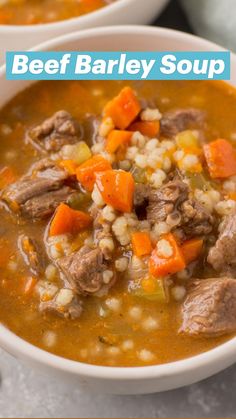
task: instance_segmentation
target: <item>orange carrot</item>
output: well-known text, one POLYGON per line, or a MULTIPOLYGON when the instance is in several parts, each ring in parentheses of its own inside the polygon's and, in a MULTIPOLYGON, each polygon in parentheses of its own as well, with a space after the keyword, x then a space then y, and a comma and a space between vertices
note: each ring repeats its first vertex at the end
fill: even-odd
POLYGON ((66 205, 62 203, 58 207, 52 220, 49 231, 49 235, 52 236, 69 233, 76 233, 90 226, 92 219, 88 214, 81 211, 75 210, 66 205))
POLYGON ((157 244, 156 248, 152 252, 149 262, 149 270, 151 274, 156 277, 161 277, 176 273, 184 269, 186 265, 181 249, 178 245, 173 235, 170 233, 163 236, 157 244))
POLYGON ((133 233, 131 238, 133 251, 134 251, 135 255, 139 257, 142 256, 150 254, 152 250, 152 246, 149 233, 143 232, 136 232, 134 233, 133 233))
POLYGON ((133 202, 134 186, 135 186, 133 177, 130 173, 120 170, 108 170, 108 171, 96 174, 96 183, 99 190, 106 204, 110 205, 119 211, 128 213, 132 211, 133 202))
POLYGON ((160 122, 158 121, 136 121, 138 122, 134 122, 129 128, 129 130, 134 131, 138 131, 145 136, 152 138, 157 136, 160 130, 160 122))
POLYGON ((118 96, 114 98, 105 106, 104 111, 104 117, 111 117, 116 127, 123 130, 127 128, 135 119, 141 110, 140 104, 136 96, 134 91, 129 87, 124 87, 121 91, 118 96))
POLYGON ((13 183, 15 180, 15 176, 12 169, 10 167, 6 166, 0 170, 0 189, 2 189, 11 183, 13 183))
POLYGON ((101 172, 108 170, 111 170, 112 168, 109 162, 104 158, 102 156, 96 155, 79 166, 76 171, 77 179, 86 190, 91 192, 92 191, 94 186, 96 173, 101 172))
POLYGON ((106 151, 109 153, 113 153, 117 151, 119 147, 123 145, 127 145, 131 140, 133 133, 134 132, 131 132, 123 130, 112 130, 108 136, 106 142, 106 151))
POLYGON ((33 291, 37 283, 37 279, 34 277, 30 276, 29 278, 28 276, 24 282, 24 287, 23 291, 24 295, 28 295, 32 294, 33 291))
POLYGON ((236 192, 228 192, 230 193, 226 193, 225 198, 226 199, 230 199, 236 201, 236 192))
POLYGON ((70 159, 66 160, 61 160, 59 164, 59 165, 67 171, 70 175, 74 175, 76 174, 76 170, 78 166, 73 160, 69 160, 70 159))
POLYGON ((195 260, 200 256, 203 246, 203 240, 201 239, 190 239, 192 240, 185 241, 181 247, 181 250, 185 260, 186 264, 188 264, 195 260))
POLYGON ((203 146, 204 153, 210 174, 212 178, 226 178, 231 176, 236 175, 236 154, 235 150, 231 144, 227 140, 223 139, 218 139, 203 146))

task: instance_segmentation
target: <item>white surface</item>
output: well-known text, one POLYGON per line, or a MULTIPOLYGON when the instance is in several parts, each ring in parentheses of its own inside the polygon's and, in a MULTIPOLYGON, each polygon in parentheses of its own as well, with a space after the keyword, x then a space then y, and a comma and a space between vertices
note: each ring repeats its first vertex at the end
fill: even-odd
POLYGON ((77 386, 71 388, 58 381, 50 380, 30 369, 25 367, 19 362, 0 350, 0 418, 7 418, 66 418, 129 418, 145 418, 149 417, 156 418, 167 418, 171 417, 182 418, 235 417, 236 407, 236 367, 229 368, 222 373, 200 383, 180 389, 163 393, 143 396, 116 396, 96 395, 83 391, 77 386))
POLYGON ((147 24, 154 20, 162 11, 169 0, 150 0, 146 1, 140 0, 118 0, 110 5, 92 13, 87 14, 80 17, 70 19, 49 24, 15 26, 9 25, 0 25, 0 64, 4 62, 5 52, 12 50, 26 50, 41 42, 49 40, 57 36, 88 28, 92 28, 100 26, 124 24, 147 24))
MULTIPOLYGON (((236 338, 208 352, 189 359, 169 364, 138 368, 122 368, 100 367, 78 363, 54 356, 30 345, 0 326, 0 341, 3 348, 27 361, 30 365, 57 375, 59 379, 71 381, 73 379, 77 380, 74 385, 78 386, 78 379, 85 385, 100 392, 108 392, 120 394, 134 394, 161 391, 186 385, 207 377, 225 368, 235 362, 236 358, 235 344, 236 338)), ((39 50, 102 50, 182 50, 202 50, 215 51, 221 49, 218 46, 199 38, 179 32, 163 29, 132 26, 134 27, 113 27, 89 30, 59 38, 38 47, 39 50)), ((0 70, 0 106, 17 92, 25 87, 30 82, 10 82, 5 80, 4 70, 0 70)), ((232 83, 236 84, 236 57, 232 54, 231 58, 232 70, 232 83)))

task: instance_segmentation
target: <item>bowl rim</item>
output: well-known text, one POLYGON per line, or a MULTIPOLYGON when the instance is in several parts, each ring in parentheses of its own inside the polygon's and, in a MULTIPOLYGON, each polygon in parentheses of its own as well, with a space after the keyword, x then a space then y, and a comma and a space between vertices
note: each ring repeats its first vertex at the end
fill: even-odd
POLYGON ((79 16, 57 21, 46 23, 35 24, 25 25, 14 25, 0 24, 0 33, 3 32, 6 34, 11 33, 11 34, 18 33, 40 33, 46 30, 55 29, 70 29, 69 26, 74 23, 78 23, 86 25, 92 24, 95 21, 101 17, 109 17, 109 15, 118 12, 124 8, 126 8, 126 5, 131 5, 137 0, 117 0, 113 2, 115 3, 108 4, 101 8, 85 14, 79 16))
MULTIPOLYGON (((28 51, 40 51, 44 49, 51 50, 56 46, 63 42, 73 41, 79 39, 87 38, 88 36, 101 35, 121 35, 124 31, 128 35, 133 35, 136 33, 137 35, 158 34, 162 36, 168 33, 170 38, 174 41, 178 38, 178 40, 183 41, 187 38, 193 45, 198 46, 200 52, 199 41, 204 46, 204 50, 215 51, 229 51, 228 49, 218 44, 196 35, 181 31, 169 28, 164 27, 160 27, 145 25, 126 24, 124 25, 109 25, 97 27, 74 31, 66 34, 58 35, 46 41, 43 41, 32 47, 28 51)), ((231 61, 236 60, 236 53, 230 51, 231 57, 231 61)), ((126 0, 129 1, 137 1, 135 0, 126 0)))
MULTIPOLYGON (((163 364, 157 364, 145 366, 131 367, 120 367, 104 366, 85 363, 78 361, 74 361, 48 352, 24 340, 12 332, 0 323, 0 344, 2 348, 11 354, 16 355, 20 354, 23 359, 28 359, 41 365, 66 373, 86 378, 121 380, 129 380, 165 378, 169 377, 178 376, 190 371, 193 373, 200 369, 208 368, 216 364, 220 365, 220 360, 228 356, 231 360, 234 355, 235 359, 235 349, 236 337, 204 353, 180 360, 163 364)), ((228 366, 233 362, 230 362, 226 364, 228 366)))
MULTIPOLYGON (((19 355, 23 358, 33 361, 40 365, 50 367, 62 372, 81 377, 116 380, 134 380, 145 379, 170 378, 174 376, 179 376, 190 371, 197 374, 197 370, 204 370, 214 366, 214 373, 216 369, 214 365, 218 365, 218 370, 222 369, 221 363, 224 359, 224 367, 231 365, 236 359, 235 347, 236 341, 236 336, 214 348, 200 354, 180 360, 164 364, 147 366, 133 367, 115 367, 94 365, 72 360, 58 356, 39 348, 21 338, 0 323, 0 344, 2 348, 14 355, 19 355)), ((38 45, 32 49, 33 51, 50 50, 64 42, 79 40, 96 35, 119 35, 123 34, 136 36, 134 34, 143 35, 154 34, 162 36, 168 36, 170 39, 182 41, 187 38, 194 46, 212 51, 217 50, 226 50, 223 47, 197 36, 166 28, 151 27, 139 25, 122 25, 120 26, 112 26, 89 29, 61 36, 38 45)), ((0 67, 0 77, 5 75, 5 66, 0 67)), ((236 64, 236 54, 232 53, 231 60, 236 64)))

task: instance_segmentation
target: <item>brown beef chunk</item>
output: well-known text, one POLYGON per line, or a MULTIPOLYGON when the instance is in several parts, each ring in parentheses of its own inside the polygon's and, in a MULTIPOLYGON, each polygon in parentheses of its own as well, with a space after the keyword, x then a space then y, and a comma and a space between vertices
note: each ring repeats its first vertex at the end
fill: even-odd
POLYGON ((146 185, 138 185, 138 192, 135 192, 135 197, 134 204, 141 203, 143 199, 146 204, 146 214, 148 221, 153 224, 162 221, 168 221, 169 216, 171 219, 171 223, 177 227, 181 227, 186 236, 191 236, 211 233, 213 222, 213 218, 200 203, 190 196, 190 191, 187 184, 180 180, 174 180, 165 184, 159 189, 148 188, 146 185))
POLYGON ((41 159, 32 165, 28 173, 15 183, 11 184, 4 190, 2 194, 7 202, 13 201, 19 204, 25 203, 29 199, 37 195, 42 194, 49 190, 58 189, 68 177, 67 172, 63 169, 55 165, 55 162, 48 159, 41 159))
POLYGON ((139 207, 146 203, 147 202, 148 202, 150 194, 152 190, 152 189, 148 184, 144 184, 140 183, 135 185, 134 200, 134 205, 135 207, 139 207))
POLYGON ((221 228, 221 232, 217 241, 216 242, 215 246, 211 248, 208 257, 208 261, 213 267, 217 271, 224 271, 224 272, 236 267, 236 214, 232 214, 225 218, 221 228))
POLYGON ((43 193, 54 186, 55 182, 49 179, 25 177, 14 183, 10 185, 3 191, 2 195, 3 199, 11 205, 15 203, 18 205, 24 204, 28 200, 39 194, 43 193))
POLYGON ((81 315, 83 310, 82 301, 77 298, 79 297, 75 296, 74 296, 72 301, 66 305, 62 307, 57 302, 57 295, 56 295, 53 300, 48 301, 44 302, 41 302, 39 306, 39 310, 42 312, 47 312, 56 314, 67 319, 71 319, 73 320, 79 318, 81 315))
POLYGON ((188 108, 184 109, 180 109, 169 111, 163 114, 161 121, 161 135, 168 137, 173 137, 180 132, 192 128, 196 128, 202 125, 204 121, 205 113, 200 110, 192 108, 188 108))
POLYGON ((79 124, 74 121, 72 117, 68 112, 62 110, 57 112, 51 117, 47 119, 41 124, 33 128, 27 132, 26 138, 26 142, 31 143, 34 147, 40 151, 53 152, 57 152, 61 149, 63 145, 69 144, 73 144, 79 141, 81 134, 81 130, 79 124))
POLYGON ((43 219, 48 217, 53 214, 56 209, 60 203, 66 203, 73 194, 74 190, 68 186, 64 186, 59 189, 54 191, 50 191, 38 196, 33 197, 33 198, 28 200, 26 203, 21 206, 21 214, 27 218, 38 219, 43 219))
MULTIPOLYGON (((73 289, 80 294, 86 295, 98 293, 102 288, 105 285, 103 281, 103 273, 108 267, 102 252, 99 248, 92 249, 84 245, 81 249, 68 256, 66 256, 58 261, 58 267, 63 273, 68 282, 73 289)), ((115 278, 114 277, 109 285, 113 284, 115 278)))
POLYGON ((134 200, 134 206, 136 215, 139 220, 145 220, 147 216, 147 212, 146 209, 149 201, 149 197, 151 193, 152 189, 149 184, 141 184, 141 183, 135 185, 134 197, 133 202, 134 200))
POLYGON ((223 278, 215 278, 198 280, 194 280, 191 285, 188 293, 182 308, 182 325, 179 332, 192 336, 200 336, 213 337, 218 336, 236 331, 236 280, 225 277, 223 278))
POLYGON ((169 182, 165 185, 159 189, 151 189, 149 196, 149 204, 147 210, 147 218, 150 222, 155 223, 159 221, 166 221, 168 215, 178 211, 180 212, 182 203, 186 201, 188 197, 189 190, 187 185, 181 181, 177 180, 169 182))
MULTIPOLYGON (((93 218, 94 220, 93 224, 94 230, 94 242, 97 246, 102 239, 108 239, 112 238, 111 226, 111 222, 105 221, 102 215, 102 210, 99 208, 94 204, 93 204, 90 209, 90 214, 93 218)), ((111 260, 112 258, 112 253, 109 247, 105 246, 104 246, 102 251, 103 255, 106 260, 111 260)))
POLYGON ((61 202, 66 202, 69 197, 73 192, 72 188, 64 185, 68 179, 68 175, 66 171, 55 165, 55 163, 47 160, 42 160, 33 166, 28 174, 20 179, 20 180, 8 186, 2 193, 1 197, 9 206, 13 210, 17 212, 19 211, 24 217, 41 219, 51 215, 60 203, 61 202))
POLYGON ((39 275, 43 273, 46 266, 46 260, 47 260, 45 252, 42 246, 41 248, 38 243, 34 240, 27 236, 23 234, 23 235, 19 236, 18 242, 18 246, 21 254, 25 262, 30 268, 31 272, 35 275, 39 275))
POLYGON ((197 235, 207 235, 211 232, 213 227, 214 221, 213 217, 208 212, 197 200, 191 198, 181 204, 181 226, 186 236, 197 235))

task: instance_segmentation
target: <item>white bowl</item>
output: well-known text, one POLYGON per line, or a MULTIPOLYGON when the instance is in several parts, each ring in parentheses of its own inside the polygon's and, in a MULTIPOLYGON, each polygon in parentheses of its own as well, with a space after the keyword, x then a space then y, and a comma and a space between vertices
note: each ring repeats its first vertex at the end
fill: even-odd
POLYGON ((97 11, 74 18, 62 21, 47 24, 29 25, 0 25, 0 65, 5 61, 4 56, 6 51, 15 50, 25 50, 33 47, 33 46, 61 35, 77 31, 83 29, 109 25, 128 24, 148 24, 160 14, 169 0, 150 0, 146 1, 140 0, 118 0, 113 3, 97 11))
MULTIPOLYGON (((31 345, 15 335, 4 327, 0 325, 0 345, 6 350, 35 367, 44 370, 50 374, 57 374, 61 379, 70 381, 75 380, 79 383, 99 392, 122 394, 136 394, 156 392, 175 388, 190 384, 205 378, 229 366, 236 361, 236 337, 226 343, 202 354, 184 360, 166 364, 153 366, 127 368, 95 366, 81 363, 58 357, 31 345)), ((97 29, 92 29, 58 38, 36 48, 38 50, 113 50, 124 51, 131 50, 168 51, 172 50, 213 51, 222 50, 222 48, 200 38, 172 30, 138 26, 122 27, 117 26, 97 29)), ((17 93, 32 83, 25 81, 6 81, 4 66, 0 70, 0 108, 17 93)), ((231 57, 232 71, 232 84, 236 85, 236 57, 233 53, 231 57)))

